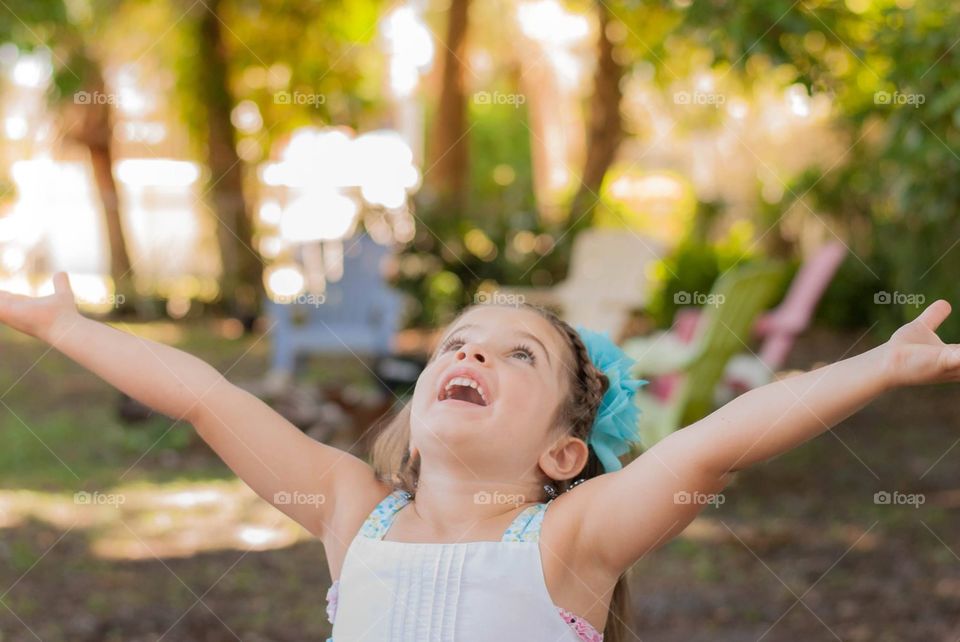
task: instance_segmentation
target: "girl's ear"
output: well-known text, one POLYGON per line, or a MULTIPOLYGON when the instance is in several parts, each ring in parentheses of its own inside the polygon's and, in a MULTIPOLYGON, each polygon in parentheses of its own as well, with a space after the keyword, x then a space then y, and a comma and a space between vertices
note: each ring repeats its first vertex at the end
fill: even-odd
POLYGON ((414 459, 418 453, 418 449, 414 446, 410 445, 403 453, 401 461, 401 465, 405 465, 414 459))
POLYGON ((570 479, 582 470, 588 461, 589 451, 587 444, 581 439, 566 434, 558 440, 549 450, 542 454, 539 460, 540 467, 549 478, 557 480, 570 479))

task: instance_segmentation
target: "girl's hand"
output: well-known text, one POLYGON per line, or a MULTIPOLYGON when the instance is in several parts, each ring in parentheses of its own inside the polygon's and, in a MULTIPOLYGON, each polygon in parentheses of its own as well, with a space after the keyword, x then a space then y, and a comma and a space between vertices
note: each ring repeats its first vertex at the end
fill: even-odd
POLYGON ((0 290, 0 322, 20 331, 45 341, 57 338, 53 328, 70 322, 79 316, 70 284, 66 272, 57 272, 53 278, 55 293, 44 297, 29 297, 0 290))
POLYGON ((960 381, 960 344, 945 344, 938 336, 935 331, 951 312, 951 305, 945 300, 939 299, 927 307, 917 318, 898 329, 884 345, 887 355, 887 374, 893 385, 914 385, 944 382, 960 381))

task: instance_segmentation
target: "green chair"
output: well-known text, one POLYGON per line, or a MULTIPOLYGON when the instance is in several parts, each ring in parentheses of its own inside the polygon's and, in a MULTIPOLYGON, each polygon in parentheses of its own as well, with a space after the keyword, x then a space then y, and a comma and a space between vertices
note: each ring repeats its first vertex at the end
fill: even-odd
POLYGON ((765 263, 749 265, 729 271, 718 279, 704 303, 702 312, 692 341, 683 342, 667 333, 627 340, 623 346, 624 351, 636 361, 632 375, 642 378, 680 373, 680 381, 665 402, 641 388, 636 397, 641 412, 639 429, 643 448, 648 448, 674 431, 707 415, 714 408, 714 392, 723 375, 727 362, 747 345, 754 320, 773 304, 781 286, 782 266, 765 263))

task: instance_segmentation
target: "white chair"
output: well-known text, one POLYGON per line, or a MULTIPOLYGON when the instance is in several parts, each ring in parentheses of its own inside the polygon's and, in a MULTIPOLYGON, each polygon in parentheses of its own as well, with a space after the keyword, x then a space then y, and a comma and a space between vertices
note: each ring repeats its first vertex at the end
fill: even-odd
POLYGON ((644 308, 652 286, 648 268, 663 255, 665 249, 660 241, 639 235, 628 230, 604 228, 587 228, 574 239, 567 279, 549 288, 523 287, 506 288, 507 292, 522 296, 526 302, 556 309, 567 322, 573 325, 582 325, 594 331, 607 332, 616 341, 632 309, 644 308))

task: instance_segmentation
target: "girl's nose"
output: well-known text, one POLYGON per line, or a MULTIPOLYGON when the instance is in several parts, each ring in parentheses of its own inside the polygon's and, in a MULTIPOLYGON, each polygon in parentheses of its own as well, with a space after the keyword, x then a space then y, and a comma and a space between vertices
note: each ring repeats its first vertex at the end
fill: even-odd
POLYGON ((456 354, 456 360, 461 361, 471 358, 475 360, 479 363, 485 363, 486 358, 483 352, 480 348, 469 344, 466 344, 460 348, 456 354))

